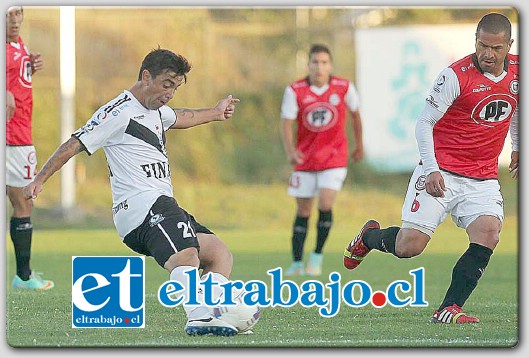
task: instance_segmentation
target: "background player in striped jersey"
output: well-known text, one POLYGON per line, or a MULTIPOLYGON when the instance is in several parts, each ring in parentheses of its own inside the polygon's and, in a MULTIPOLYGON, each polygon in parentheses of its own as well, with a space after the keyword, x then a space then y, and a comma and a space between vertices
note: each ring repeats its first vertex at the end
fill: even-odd
POLYGON ((23 9, 20 5, 8 8, 6 15, 6 187, 7 195, 13 207, 12 216, 10 220, 10 234, 14 247, 16 263, 16 274, 12 282, 14 288, 44 290, 54 288, 54 283, 49 280, 43 280, 36 272, 32 271, 30 263, 33 228, 31 218, 33 205, 31 200, 25 200, 23 193, 23 187, 31 182, 37 170, 37 160, 35 148, 32 141, 32 112, 33 108, 32 75, 43 68, 43 61, 39 53, 31 54, 20 36, 20 31, 24 16, 23 9))
POLYGON ((350 269, 357 267, 372 249, 390 253, 400 258, 408 258, 421 254, 426 247, 434 231, 450 213, 456 225, 466 230, 469 238, 469 247, 454 266, 451 283, 441 304, 433 314, 432 321, 442 323, 476 323, 480 320, 462 312, 462 307, 477 285, 498 242, 504 216, 503 201, 498 180, 498 158, 502 150, 509 128, 512 139, 512 151, 509 169, 514 179, 518 177, 519 154, 518 123, 519 61, 517 56, 508 53, 513 42, 511 38, 511 22, 502 14, 491 13, 484 16, 478 24, 475 36, 475 52, 457 61, 441 72, 427 96, 425 106, 417 121, 416 134, 421 160, 411 177, 402 210, 402 227, 390 227, 382 230, 375 220, 368 221, 354 240, 349 243, 344 253, 344 266, 350 269))
POLYGON ((290 178, 288 194, 296 198, 297 209, 292 234, 292 247, 293 263, 285 270, 285 275, 298 275, 302 274, 317 275, 322 274, 322 251, 333 222, 332 210, 337 194, 341 189, 347 174, 349 151, 346 129, 348 112, 350 113, 355 141, 355 148, 351 155, 352 161, 358 163, 363 157, 362 129, 358 95, 355 86, 348 80, 332 75, 332 58, 330 50, 325 45, 315 44, 309 50, 308 76, 293 83, 286 87, 281 108, 282 123, 281 128, 282 141, 289 161, 294 170, 290 178), (315 250, 311 253, 305 270, 302 259, 308 224, 315 197, 319 197, 318 204, 319 215, 317 223, 317 238, 315 250), (294 124, 298 125, 296 139, 294 135, 294 124))
MULTIPOLYGON (((36 198, 44 183, 72 157, 84 150, 90 155, 102 147, 108 163, 113 201, 112 211, 116 228, 121 239, 129 248, 142 255, 152 256, 158 264, 170 273, 170 280, 177 281, 184 287, 182 302, 186 302, 191 288, 186 271, 201 267, 203 275, 211 274, 214 282, 221 284, 227 282, 232 270, 233 260, 230 251, 218 237, 179 205, 174 198, 168 156, 166 150, 166 131, 170 129, 184 129, 215 121, 225 121, 232 117, 238 100, 229 96, 220 100, 214 108, 196 109, 173 109, 167 105, 179 87, 186 82, 186 75, 192 69, 187 59, 168 50, 157 49, 150 52, 143 60, 136 83, 130 88, 98 109, 82 128, 76 131, 69 140, 62 144, 48 160, 34 179, 24 190, 26 198, 36 198)), ((213 317, 206 306, 184 306, 188 320, 185 329, 189 335, 210 334, 228 336, 238 333, 236 328, 221 320, 213 317)))

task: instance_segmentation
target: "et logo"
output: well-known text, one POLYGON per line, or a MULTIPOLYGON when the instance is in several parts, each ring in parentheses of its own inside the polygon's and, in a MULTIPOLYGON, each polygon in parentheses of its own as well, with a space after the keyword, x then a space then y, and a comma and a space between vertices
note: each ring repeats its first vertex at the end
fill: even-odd
POLYGON ((145 286, 144 267, 144 256, 73 256, 72 261, 72 328, 143 328, 145 323, 145 310, 144 299, 145 286))

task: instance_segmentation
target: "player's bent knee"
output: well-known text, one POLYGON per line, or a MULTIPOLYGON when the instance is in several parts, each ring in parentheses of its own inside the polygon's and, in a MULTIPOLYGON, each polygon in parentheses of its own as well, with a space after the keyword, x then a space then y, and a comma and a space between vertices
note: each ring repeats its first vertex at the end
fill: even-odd
POLYGON ((170 256, 168 260, 164 263, 164 268, 170 272, 175 268, 179 266, 188 266, 199 267, 199 263, 200 263, 198 251, 196 247, 190 247, 177 252, 170 256))
POLYGON ((406 228, 400 230, 396 240, 395 251, 396 256, 400 258, 409 258, 417 256, 421 254, 425 250, 426 246, 430 239, 430 236, 418 230, 406 228))
POLYGON ((396 256, 400 258, 411 258, 420 255, 424 250, 424 248, 410 247, 409 246, 405 247, 400 247, 396 246, 395 249, 396 256))
POLYGON ((222 262, 231 266, 233 262, 233 258, 232 254, 225 243, 218 237, 213 234, 206 234, 199 233, 197 236, 200 246, 200 251, 199 255, 200 259, 202 265, 206 265, 211 264, 215 262, 222 262))

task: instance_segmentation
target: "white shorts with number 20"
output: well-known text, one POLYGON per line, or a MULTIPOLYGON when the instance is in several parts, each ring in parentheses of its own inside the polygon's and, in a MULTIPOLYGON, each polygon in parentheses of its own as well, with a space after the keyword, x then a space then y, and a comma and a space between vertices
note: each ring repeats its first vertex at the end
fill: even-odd
POLYGON ((466 229, 468 225, 480 216, 487 215, 497 217, 502 223, 504 218, 503 201, 498 180, 494 179, 480 180, 458 176, 441 170, 446 189, 443 197, 434 197, 427 193, 425 186, 426 178, 423 172, 423 166, 418 164, 410 180, 402 211, 403 228, 414 228, 431 236, 437 227, 444 221, 448 214, 451 214, 452 219, 457 226, 466 229))
POLYGON ((319 192, 319 190, 325 188, 340 191, 342 187, 347 174, 347 168, 344 167, 340 168, 334 168, 321 171, 312 172, 300 171, 294 171, 290 178, 288 190, 288 194, 294 197, 303 198, 311 198, 317 196, 319 192))
POLYGON ((6 146, 6 185, 14 187, 23 187, 32 182, 33 179, 37 172, 37 160, 35 148, 32 144, 25 146, 6 146))

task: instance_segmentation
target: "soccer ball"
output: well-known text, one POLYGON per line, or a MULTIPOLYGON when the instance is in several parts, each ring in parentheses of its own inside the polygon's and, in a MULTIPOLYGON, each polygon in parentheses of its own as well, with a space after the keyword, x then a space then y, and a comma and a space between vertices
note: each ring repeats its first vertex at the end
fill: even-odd
POLYGON ((245 304, 243 299, 245 292, 243 289, 234 293, 234 297, 233 302, 237 304, 234 306, 216 306, 212 308, 212 313, 214 317, 221 319, 237 328, 238 333, 242 333, 247 332, 253 328, 260 318, 263 309, 257 305, 252 306, 245 304))

